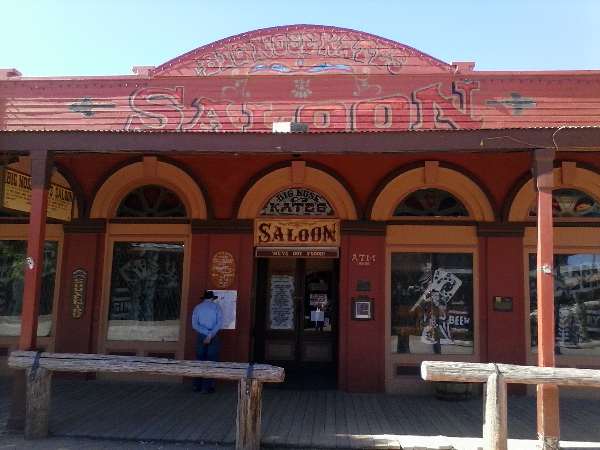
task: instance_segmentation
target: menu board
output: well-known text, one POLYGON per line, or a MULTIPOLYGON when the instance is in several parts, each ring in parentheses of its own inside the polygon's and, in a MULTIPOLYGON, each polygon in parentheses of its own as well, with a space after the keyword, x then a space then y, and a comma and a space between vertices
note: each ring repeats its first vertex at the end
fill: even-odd
POLYGON ((274 330, 294 330, 294 277, 291 275, 280 275, 272 274, 270 281, 270 288, 269 329, 274 330))
POLYGON ((236 329, 236 316, 237 294, 237 290, 213 290, 214 294, 218 297, 215 302, 220 305, 222 311, 223 317, 223 325, 222 329, 236 329))

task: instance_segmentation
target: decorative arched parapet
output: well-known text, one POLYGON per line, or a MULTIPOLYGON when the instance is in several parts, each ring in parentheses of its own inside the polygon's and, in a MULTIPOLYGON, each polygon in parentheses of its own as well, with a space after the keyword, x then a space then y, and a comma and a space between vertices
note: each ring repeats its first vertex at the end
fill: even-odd
POLYGON ((268 75, 294 75, 311 76, 334 73, 353 74, 364 76, 371 74, 439 73, 445 74, 454 73, 455 67, 407 45, 367 33, 350 29, 328 26, 307 24, 272 27, 248 32, 226 38, 195 49, 148 70, 150 77, 237 75, 243 76, 268 75))
MULTIPOLYGON (((566 189, 576 189, 584 192, 592 196, 596 201, 600 200, 600 174, 591 170, 577 166, 577 162, 572 162, 562 161, 560 167, 554 168, 553 172, 555 189, 561 188, 566 189)), ((536 192, 533 179, 530 176, 516 192, 516 194, 513 198, 509 208, 507 218, 509 222, 519 222, 533 220, 529 215, 530 209, 536 199, 536 192)))
POLYGON ((346 188, 338 179, 324 171, 307 165, 304 161, 295 161, 289 166, 273 170, 254 183, 247 191, 243 197, 239 207, 237 217, 241 219, 252 219, 258 217, 266 202, 274 195, 283 189, 299 187, 311 189, 323 195, 334 209, 336 217, 347 220, 356 220, 358 216, 354 200, 346 188))
POLYGON ((90 218, 113 218, 120 202, 132 190, 142 186, 152 184, 164 186, 176 193, 184 204, 189 218, 194 219, 207 219, 207 207, 203 193, 192 177, 184 171, 176 166, 159 160, 155 157, 144 157, 142 161, 132 163, 123 167, 112 174, 102 185, 97 192, 93 201, 90 212, 90 218))
POLYGON ((460 200, 469 212, 469 219, 477 221, 495 221, 494 211, 487 195, 473 180, 457 170, 441 166, 437 161, 428 161, 422 166, 404 171, 391 179, 379 192, 372 204, 370 218, 374 220, 388 220, 393 218, 393 213, 398 204, 411 193, 420 189, 433 188, 447 191, 460 200))

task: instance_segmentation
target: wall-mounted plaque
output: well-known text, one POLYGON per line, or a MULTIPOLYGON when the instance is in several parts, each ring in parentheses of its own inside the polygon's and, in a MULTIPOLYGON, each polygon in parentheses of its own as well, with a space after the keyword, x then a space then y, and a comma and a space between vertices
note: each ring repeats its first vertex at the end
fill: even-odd
POLYGON ((232 286, 235 280, 236 272, 236 268, 234 256, 230 253, 226 251, 218 251, 213 255, 210 270, 212 282, 214 286, 220 289, 226 289, 232 286))
POLYGON ((269 329, 274 330, 293 330, 295 324, 294 295, 294 276, 282 274, 272 274, 270 281, 269 323, 269 329))
POLYGON ((88 274, 86 270, 80 268, 73 271, 71 283, 71 296, 72 318, 79 319, 83 316, 85 309, 86 291, 88 274))
POLYGON ((367 296, 359 296, 352 299, 352 320, 373 320, 374 316, 373 299, 367 296))
POLYGON ((511 312, 513 309, 513 297, 497 296, 493 296, 493 307, 494 311, 507 312, 511 312))
MULTIPOLYGON (((31 176, 5 167, 0 170, 0 206, 5 209, 24 212, 30 212, 31 208, 31 176)), ((51 183, 48 190, 47 215, 48 217, 70 222, 72 216, 74 196, 72 190, 57 184, 51 183)))

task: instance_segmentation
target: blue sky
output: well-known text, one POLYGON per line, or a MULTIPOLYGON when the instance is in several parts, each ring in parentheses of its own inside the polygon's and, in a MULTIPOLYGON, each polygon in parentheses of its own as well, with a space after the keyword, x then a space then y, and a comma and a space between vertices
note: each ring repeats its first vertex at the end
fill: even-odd
POLYGON ((264 27, 305 23, 341 26, 368 32, 409 45, 445 61, 475 61, 478 70, 517 70, 600 69, 600 0, 450 0, 411 1, 297 0, 262 1, 220 0, 2 0, 0 7, 0 68, 17 68, 26 76, 95 75, 130 74, 133 65, 158 65, 187 51, 225 37, 264 27))

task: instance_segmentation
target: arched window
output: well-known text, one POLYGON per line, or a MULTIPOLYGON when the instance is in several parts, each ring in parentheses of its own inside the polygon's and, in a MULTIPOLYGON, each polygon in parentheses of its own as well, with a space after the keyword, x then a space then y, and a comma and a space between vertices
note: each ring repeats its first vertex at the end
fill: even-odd
POLYGON ((260 216, 334 216, 334 210, 328 201, 320 194, 312 190, 304 188, 289 188, 278 192, 268 200, 260 212, 260 216))
POLYGON ((469 213, 463 203, 447 191, 433 188, 428 188, 415 191, 403 199, 394 211, 393 216, 399 217, 468 217, 469 213))
POLYGON ((165 218, 170 217, 186 217, 187 215, 185 206, 174 192, 162 186, 154 185, 145 185, 131 191, 121 202, 117 210, 116 216, 124 218, 127 217, 161 217, 165 218))
MULTIPOLYGON (((600 204, 588 194, 580 190, 562 188, 553 190, 553 217, 558 218, 600 218, 600 204)), ((537 202, 534 202, 529 210, 529 217, 537 217, 537 202)))

